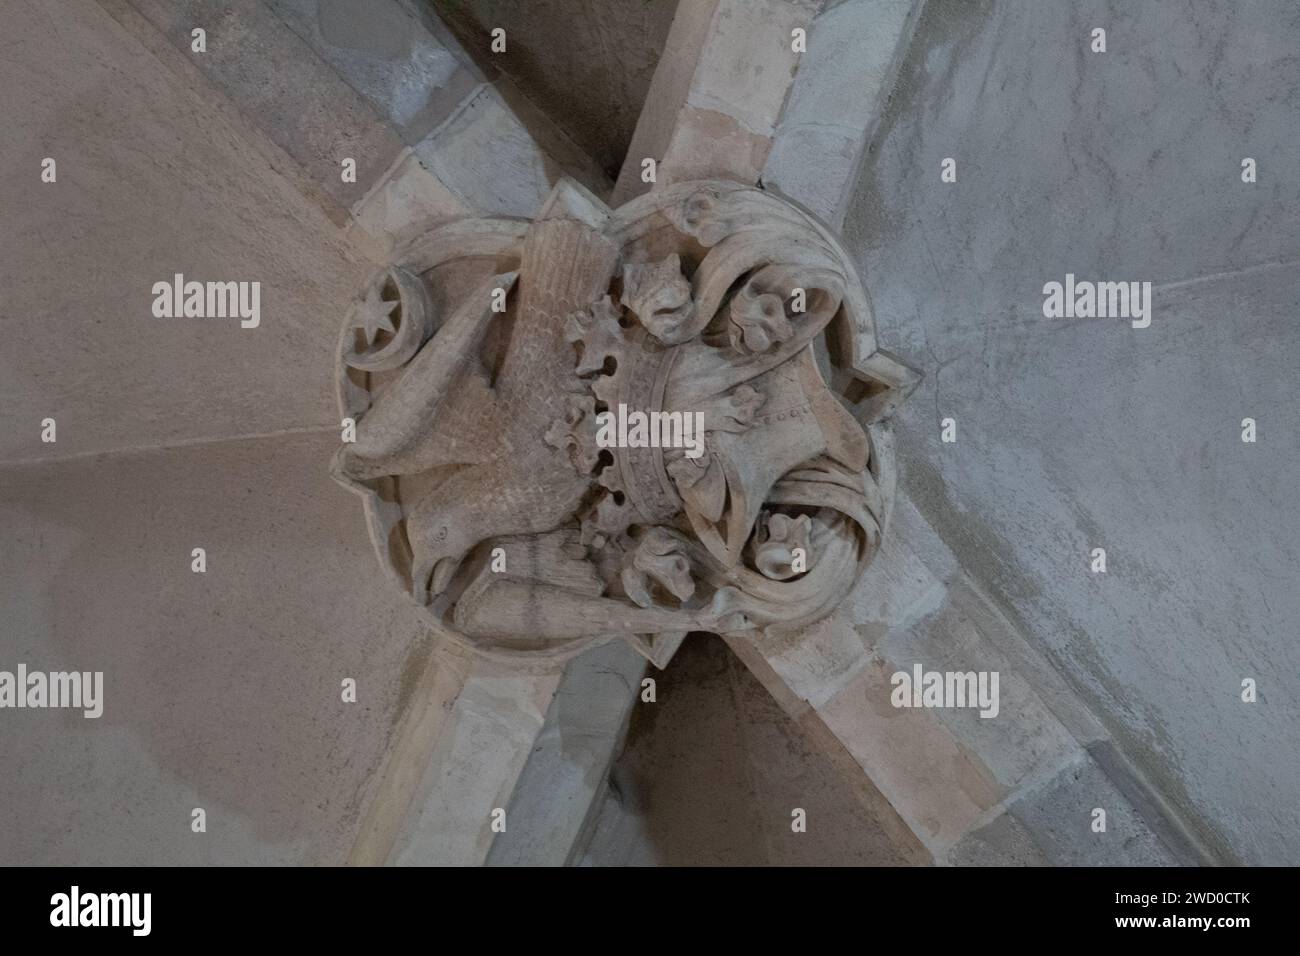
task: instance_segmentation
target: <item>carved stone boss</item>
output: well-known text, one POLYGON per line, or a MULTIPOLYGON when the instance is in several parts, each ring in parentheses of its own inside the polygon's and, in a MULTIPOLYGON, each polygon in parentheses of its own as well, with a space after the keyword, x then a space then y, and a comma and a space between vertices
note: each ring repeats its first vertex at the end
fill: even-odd
POLYGON ((838 239, 808 214, 761 189, 715 181, 683 183, 652 192, 613 211, 574 182, 558 183, 536 220, 472 219, 447 224, 409 242, 368 285, 345 319, 336 363, 342 413, 356 421, 356 441, 343 444, 332 465, 333 477, 362 497, 372 541, 384 570, 421 606, 433 627, 483 654, 520 661, 553 660, 620 636, 662 668, 692 629, 762 638, 803 627, 829 614, 848 593, 877 549, 886 524, 894 480, 888 433, 881 423, 918 380, 914 372, 878 350, 866 292, 838 239), (631 411, 703 422, 703 448, 655 447, 653 442, 598 441, 603 415, 631 411))

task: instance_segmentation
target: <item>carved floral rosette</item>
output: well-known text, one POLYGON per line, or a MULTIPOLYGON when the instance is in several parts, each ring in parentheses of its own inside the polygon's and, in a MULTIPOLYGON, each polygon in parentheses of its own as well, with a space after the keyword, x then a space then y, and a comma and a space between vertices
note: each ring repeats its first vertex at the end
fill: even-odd
POLYGON ((343 415, 356 421, 356 441, 344 444, 333 463, 333 477, 362 496, 372 540, 384 570, 418 602, 431 625, 483 654, 549 661, 620 636, 662 667, 689 630, 762 637, 804 627, 830 613, 850 590, 880 545, 895 481, 885 418, 917 382, 916 374, 878 349, 866 291, 836 237, 809 214, 763 190, 725 182, 687 182, 651 192, 613 211, 572 181, 562 180, 535 221, 468 219, 442 226, 408 243, 367 286, 346 318, 338 349, 338 388, 343 415), (610 447, 599 439, 604 416, 621 410, 660 413, 677 428, 702 420, 702 440, 610 447))

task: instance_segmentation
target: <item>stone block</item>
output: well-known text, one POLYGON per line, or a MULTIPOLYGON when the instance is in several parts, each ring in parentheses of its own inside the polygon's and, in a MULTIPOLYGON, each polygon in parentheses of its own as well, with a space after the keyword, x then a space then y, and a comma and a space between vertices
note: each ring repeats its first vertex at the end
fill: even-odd
POLYGON ((1052 780, 1009 803, 1003 812, 965 837, 949 851, 947 861, 956 865, 991 866, 995 865, 1108 866, 1169 866, 1178 862, 1095 761, 1084 753, 1077 761, 1063 768, 1052 780), (1106 832, 1099 833, 1092 830, 1094 807, 1106 810, 1106 832))
POLYGON ((646 673, 646 660, 624 641, 615 641, 586 651, 568 663, 508 808, 509 828, 495 839, 487 859, 488 865, 564 865, 576 851, 578 839, 606 782, 610 766, 622 744, 630 712, 639 698, 641 677, 646 673))
POLYGON ((470 660, 465 680, 433 738, 431 752, 424 747, 430 740, 417 740, 414 747, 398 747, 391 756, 400 773, 402 764, 426 764, 388 861, 398 866, 476 866, 484 863, 497 831, 492 828, 497 818, 509 829, 509 817, 496 814, 507 809, 520 775, 537 738, 560 679, 560 672, 534 673, 477 659, 470 660))
POLYGON ((379 181, 373 190, 353 207, 356 226, 374 236, 384 237, 386 248, 390 252, 406 240, 426 231, 431 225, 473 214, 474 209, 454 194, 424 167, 413 152, 405 151, 392 170, 379 181))
POLYGON ((770 138, 790 88, 800 56, 792 50, 792 29, 810 25, 815 7, 814 3, 798 3, 787 0, 720 0, 702 48, 686 101, 687 106, 728 115, 743 129, 760 137, 770 138))
POLYGON ((549 155, 541 150, 530 132, 494 86, 483 86, 460 111, 414 147, 414 154, 425 168, 460 202, 481 214, 530 217, 536 213, 562 171, 549 155))
POLYGON ((810 23, 816 5, 788 0, 712 0, 680 5, 611 201, 618 205, 650 189, 640 178, 642 159, 654 158, 662 169, 658 184, 710 177, 757 184, 767 158, 771 136, 794 75, 798 57, 792 50, 792 29, 810 23))
POLYGON ((941 707, 928 710, 947 729, 966 751, 977 757, 983 767, 1008 791, 1036 782, 1043 774, 1052 773, 1080 752, 1080 745, 1038 696, 1026 675, 1017 672, 957 605, 949 602, 940 610, 912 627, 895 632, 880 650, 892 672, 902 671, 910 674, 917 663, 925 671, 998 673, 998 703, 996 715, 985 717, 977 707, 941 707))
POLYGON ((966 751, 932 710, 896 709, 890 705, 890 667, 874 661, 816 711, 818 715, 931 852, 938 852, 959 838, 1008 792, 984 767, 978 756, 966 751))
POLYGON ((842 223, 852 188, 856 183, 862 156, 886 105, 921 4, 915 0, 849 0, 831 6, 815 18, 808 32, 807 51, 801 58, 762 176, 766 185, 799 202, 837 228, 842 223))

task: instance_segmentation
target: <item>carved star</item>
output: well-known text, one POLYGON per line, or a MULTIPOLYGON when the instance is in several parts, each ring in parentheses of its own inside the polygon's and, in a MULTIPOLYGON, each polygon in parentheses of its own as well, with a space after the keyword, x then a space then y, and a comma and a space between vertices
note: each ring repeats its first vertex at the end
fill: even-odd
POLYGON ((390 316, 393 311, 400 303, 400 299, 385 300, 382 296, 383 290, 386 283, 381 281, 373 284, 367 292, 357 311, 357 317, 352 326, 363 330, 367 347, 372 346, 381 331, 396 333, 396 327, 390 316))

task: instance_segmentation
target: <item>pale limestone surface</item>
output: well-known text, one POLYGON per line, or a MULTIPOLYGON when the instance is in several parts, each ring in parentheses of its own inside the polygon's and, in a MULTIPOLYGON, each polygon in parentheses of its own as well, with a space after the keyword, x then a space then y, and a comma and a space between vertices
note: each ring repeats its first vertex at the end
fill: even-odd
MULTIPOLYGON (((317 414, 311 376, 313 348, 335 344, 313 324, 324 315, 336 326, 349 294, 334 299, 337 283, 355 287, 351 272, 371 250, 353 230, 356 250, 331 225, 347 223, 349 202, 360 225, 382 235, 482 208, 527 214, 536 208, 510 169, 543 170, 523 180, 544 193, 567 165, 550 163, 489 87, 471 88, 469 104, 446 102, 446 136, 429 146, 449 160, 475 198, 465 203, 421 167, 390 191, 390 172, 409 171, 403 137, 415 138, 433 110, 377 112, 352 59, 317 60, 329 51, 330 36, 290 30, 258 3, 172 5, 106 0, 40 16, 28 8, 5 23, 30 38, 31 58, 7 90, 14 114, 57 146, 60 179, 47 193, 51 205, 11 203, 32 212, 41 242, 8 258, 20 272, 7 279, 6 293, 28 295, 33 319, 78 322, 77 350, 14 349, 16 394, 3 436, 31 454, 85 456, 98 450, 217 439, 324 427, 337 436, 337 411, 330 395, 317 414), (158 320, 149 314, 151 284, 173 274, 141 275, 144 265, 175 260, 189 278, 244 278, 263 282, 263 325, 251 331, 200 320, 158 320), (94 285, 77 278, 49 294, 50 261, 32 261, 31 251, 94 264, 94 285), (121 316, 103 307, 139 301, 139 341, 122 336, 121 316), (188 31, 196 18, 209 29, 209 56, 190 55, 188 31), (480 155, 452 162, 465 135, 479 135, 479 154, 497 156, 503 165, 484 164, 480 155), (359 153, 358 185, 339 185, 338 156, 359 153), (45 414, 59 419, 59 445, 33 443, 45 414), (269 48, 284 62, 271 83, 257 54, 269 48), (52 395, 32 387, 31 374, 67 390, 52 395), (113 121, 107 129, 95 126, 100 102, 113 121), (139 88, 123 90, 116 75, 130 75, 139 88), (90 235, 79 223, 104 223, 90 235), (393 171, 377 161, 400 157, 393 171), (51 58, 48 43, 64 43, 51 58)), ((356 835, 362 780, 371 791, 393 720, 404 710, 428 653, 417 627, 398 643, 414 672, 391 673, 381 682, 391 691, 401 686, 403 707, 391 706, 381 736, 348 742, 347 759, 365 762, 366 773, 337 783, 349 816, 313 822, 322 832, 260 849, 232 836, 225 851, 231 860, 340 862, 356 835)), ((226 514, 244 509, 242 490, 234 499, 211 492, 177 524, 244 525, 226 514)), ((262 573, 260 585, 287 577, 301 589, 336 590, 329 572, 297 560, 262 573)), ((108 835, 71 830, 87 857, 107 862, 146 859, 108 835)), ((256 789, 223 757, 258 735, 240 730, 225 752, 207 753, 204 769, 256 789)), ((309 508, 338 507, 337 491, 305 503, 279 495, 287 524, 309 518, 309 508)), ((57 751, 39 738, 44 762, 27 777, 34 787, 68 772, 57 751)), ((293 664, 312 682, 338 665, 325 645, 293 664)), ((296 727, 293 699, 274 697, 266 704, 268 726, 296 727)), ((35 561, 30 590, 10 595, 19 605, 56 592, 39 574, 55 570, 35 561)), ((167 860, 150 833, 123 830, 120 838, 167 860)), ((50 630, 35 619, 5 634, 7 644, 50 630)), ((302 799, 277 787, 265 802, 278 814, 302 799)), ((99 568, 87 570, 73 588, 99 587, 99 568)), ((444 70, 446 100, 465 85, 444 70)), ((14 167, 35 165, 46 149, 33 149, 30 161, 15 157, 14 167)), ((146 802, 173 797, 162 785, 149 790, 146 802)), ((249 592, 252 609, 278 599, 249 592)), ((91 785, 99 795, 110 782, 97 772, 91 785)), ((413 43, 417 53, 435 51, 426 37, 413 43)), ((72 801, 69 819, 93 806, 72 801)), ((364 534, 354 515, 348 527, 364 534)))
POLYGON ((601 192, 609 186, 603 172, 539 109, 493 69, 482 69, 423 5, 403 0, 173 0, 98 0, 99 4, 184 83, 209 97, 258 153, 324 211, 360 247, 380 258, 410 232, 450 218, 484 211, 529 216, 560 175, 566 174, 601 192), (208 50, 198 53, 191 48, 191 30, 198 25, 208 32, 208 50), (344 181, 339 168, 344 159, 356 160, 355 181, 344 181))
POLYGON ((0 163, 11 172, 0 180, 0 204, 7 211, 0 270, 7 343, 0 356, 0 461, 38 459, 324 426, 337 421, 329 370, 336 318, 370 264, 343 239, 323 214, 245 146, 220 113, 182 87, 96 3, 6 4, 5 34, 27 38, 8 49, 0 67, 0 95, 8 131, 0 146, 0 163), (151 286, 178 273, 197 280, 234 279, 261 282, 261 327, 241 330, 237 319, 155 319, 151 286), (40 160, 49 155, 58 161, 58 183, 40 183, 40 160), (40 421, 48 416, 58 420, 58 444, 40 442, 40 421))
MULTIPOLYGON (((1244 662, 1277 681, 1297 671, 1291 647, 1280 637, 1297 610, 1278 570, 1294 566, 1285 475, 1295 471, 1295 459, 1277 444, 1235 445, 1242 401, 1267 409, 1284 408, 1286 396, 1259 383, 1284 381, 1294 346, 1283 319, 1294 311, 1298 295, 1288 254, 1295 238, 1279 212, 1295 204, 1284 178, 1265 178, 1254 188, 1240 185, 1237 154, 1223 158, 1225 193, 1207 192, 1205 176, 1220 176, 1213 144, 1248 138, 1264 169, 1277 169, 1277 155, 1292 152, 1294 88, 1273 80, 1295 22, 1276 6, 1263 5, 1267 30, 1246 14, 1229 23, 1213 6, 1194 21, 1169 24, 1150 14, 1126 12, 1111 29, 1112 52, 1100 93, 1088 80, 1094 67, 1085 54, 1065 67, 1047 55, 1111 8, 1086 6, 1072 19, 1014 5, 1011 14, 987 5, 954 6, 935 2, 902 75, 906 103, 896 106, 884 123, 886 152, 874 151, 852 225, 890 343, 931 374, 924 407, 911 409, 900 430, 906 485, 915 487, 919 513, 899 501, 906 519, 868 574, 839 614, 799 640, 772 648, 765 660, 736 648, 801 730, 866 787, 864 769, 898 808, 890 841, 896 849, 914 838, 900 828, 904 820, 930 853, 943 862, 1098 863, 1196 861, 1198 839, 1223 859, 1288 860, 1292 849, 1274 834, 1295 831, 1295 808, 1279 804, 1269 793, 1296 790, 1288 742, 1294 735, 1294 715, 1264 695, 1259 709, 1242 719, 1235 670, 1223 689, 1221 675, 1244 662), (1157 282, 1157 318, 1177 322, 1178 334, 1154 327, 1156 351, 1134 350, 1131 331, 1074 322, 1037 337, 1038 286, 1071 270, 1087 276, 1089 270, 1148 268, 1157 282), (888 710, 888 673, 919 658, 929 666, 993 667, 1003 671, 1003 719, 983 722, 970 712, 888 710), (1179 70, 1199 56, 1225 106, 1211 123, 1204 119, 1205 86, 1173 81, 1171 58, 1152 54, 1163 47, 1180 50, 1179 70), (1220 446, 1211 438, 1178 439, 1194 415, 1221 426, 1229 450, 1250 449, 1252 464, 1212 454, 1220 446), (1084 556, 1099 533, 1120 542, 1121 564, 1111 544, 1111 574, 1099 582, 1083 576, 1084 556), (961 421, 962 444, 939 448, 934 420, 951 408, 961 421), (1102 839, 1087 831, 1088 809, 1100 802, 1111 812, 1111 834, 1102 839), (937 158, 956 153, 961 163, 960 187, 938 184, 937 158), (1232 754, 1201 732, 1209 705, 1213 725, 1236 728, 1232 754), (1184 284, 1186 276, 1160 273, 1164 260, 1201 266, 1213 275, 1184 284), (1153 451, 1163 454, 1164 467, 1115 473, 1115 462, 1148 462, 1153 451), (1156 779, 1144 782, 1110 739, 1112 734, 1156 779), (1128 186, 1147 157, 1156 168, 1140 191, 1128 186), (1151 144, 1153 128, 1171 144, 1149 155, 1127 143, 1151 144), (1017 57, 1030 63, 1033 81, 1005 74, 1017 57), (1079 407, 1099 406, 1105 415, 1081 430, 1079 407), (1003 77, 996 90, 982 94, 981 69, 1003 77), (1113 225, 1106 244, 1096 240, 1095 215, 1113 225), (1113 113, 1116 99, 1137 102, 1136 117, 1113 113), (1258 203, 1243 205, 1231 190, 1257 190, 1258 203), (1195 840, 1179 829, 1189 816, 1197 818, 1195 840), (985 204, 996 195, 1016 197, 999 209, 985 204), (1168 623, 1147 627, 1154 606, 1168 623), (1209 218, 1232 227, 1214 229, 1204 217, 1209 194, 1209 218), (979 337, 979 362, 965 347, 979 337), (1003 160, 1006 149, 1021 155, 1019 164, 1003 160), (995 36, 1005 39, 995 58, 990 45, 995 36), (1079 149, 1083 158, 1058 151, 1058 145, 1079 149), (1088 196, 1101 205, 1090 209, 1080 204, 1088 196), (1064 196, 1050 217, 1040 213, 1064 196), (1051 122, 1071 122, 1071 129, 1051 128, 1051 122), (1190 180, 1185 171, 1189 156, 1195 157, 1190 180), (1268 769, 1263 779, 1250 779, 1261 766, 1268 769), (1163 807, 1158 792, 1178 805, 1163 807), (1123 577, 1127 565, 1142 576, 1123 577), (1196 584, 1187 586, 1189 563, 1196 584), (984 591, 997 593, 1000 609, 984 591)), ((20 757, 36 770, 34 781, 72 779, 70 760, 100 785, 121 767, 131 767, 134 791, 98 790, 119 810, 132 798, 165 810, 175 801, 205 805, 224 821, 229 840, 212 861, 315 861, 338 861, 356 827, 364 795, 376 786, 359 782, 376 767, 387 723, 356 738, 348 760, 371 759, 365 774, 356 766, 319 787, 341 786, 307 823, 328 833, 305 833, 284 822, 283 807, 300 798, 296 789, 275 775, 264 804, 208 783, 218 767, 264 767, 240 749, 200 750, 201 763, 177 780, 136 731, 115 727, 102 733, 110 743, 65 751, 60 758, 24 745, 20 757)), ((438 128, 453 134, 439 144, 396 148, 389 168, 374 173, 373 188, 351 206, 351 218, 375 233, 393 235, 485 203, 485 209, 530 211, 528 196, 549 187, 554 166, 530 160, 533 139, 509 132, 527 128, 501 113, 502 121, 470 122, 461 136, 454 121, 438 128), (474 164, 486 141, 511 143, 524 178, 499 178, 474 164), (437 148, 449 151, 439 176, 437 148)), ((800 69, 790 95, 791 106, 782 124, 726 119, 737 130, 768 129, 740 151, 744 175, 757 175, 833 222, 855 170, 857 151, 870 133, 876 112, 865 104, 854 113, 830 109, 850 88, 821 69, 800 69), (825 165, 815 177, 797 157, 799 147, 816 146, 824 135, 825 165), (765 167, 766 138, 774 132, 775 145, 765 167), (791 152, 782 153, 783 130, 791 152)), ((627 698, 585 721, 565 719, 563 682, 543 724, 551 689, 544 677, 529 681, 530 691, 511 694, 514 704, 532 700, 503 733, 482 734, 501 710, 471 706, 494 678, 484 685, 466 684, 464 715, 480 722, 453 723, 439 753, 464 782, 482 782, 481 804, 504 801, 507 792, 496 787, 521 771, 512 761, 532 738, 510 742, 510 733, 528 723, 545 748, 572 727, 585 745, 547 768, 540 763, 523 768, 523 775, 566 786, 576 808, 585 799, 626 709, 627 698), (465 756, 479 749, 501 769, 495 777, 478 772, 488 764, 465 756)), ((268 2, 384 121, 394 142, 411 142, 433 122, 428 92, 404 85, 427 40, 388 50, 392 31, 368 37, 359 49, 330 26, 336 3, 268 2)), ((65 585, 43 550, 12 577, 18 629, 5 637, 17 652, 40 651, 30 634, 68 632, 42 626, 37 607, 65 585)), ((871 55, 855 61, 855 77, 886 92, 887 30, 872 35, 865 1, 832 5, 813 26, 812 42, 869 34, 871 55)), ((488 853, 480 808, 455 819, 455 827, 420 828, 418 815, 406 858, 480 859, 488 853), (448 838, 467 838, 453 848, 448 838)), ((94 831, 89 823, 77 829, 69 860, 79 848, 112 863, 143 847, 162 853, 160 838, 142 822, 123 834, 94 831)), ((265 710, 267 721, 288 727, 291 740, 328 768, 339 757, 300 727, 293 695, 284 692, 265 710)), ((152 551, 136 566, 120 562, 120 548, 72 581, 100 584, 104 572, 141 590, 140 582, 155 571, 152 551)), ((655 837, 662 849, 687 852, 679 826, 698 807, 676 782, 663 783, 682 815, 675 825, 660 814, 655 837)), ((48 540, 55 509, 35 519, 23 513, 23 501, 46 493, 23 479, 14 481, 18 537, 48 540)), ((529 848, 497 841, 491 855, 572 854, 572 819, 529 848)), ((724 127, 693 122, 715 110, 689 106, 679 115, 682 141, 704 129, 687 152, 718 150, 724 127)), ((320 510, 320 503, 293 498, 267 523, 276 531, 320 510)), ((607 853, 656 853, 640 836, 601 840, 598 826, 596 843, 607 853)), ((283 182, 275 179, 269 191, 291 211, 322 222, 310 202, 298 210, 283 182)), ((408 700, 427 650, 419 643, 400 681, 408 700)), ((774 93, 761 83, 709 101, 725 117, 732 98, 774 93)), ((780 764, 778 746, 758 762, 773 777, 816 759, 801 755, 801 764, 780 764)), ((269 169, 263 152, 251 157, 227 150, 231 169, 269 169)), ((318 129, 305 129, 305 139, 285 139, 282 148, 310 158, 318 129)), ((872 4, 891 30, 904 31, 900 4, 872 4)), ((306 361, 296 355, 271 362, 283 386, 306 361)), ((540 825, 548 822, 532 791, 510 805, 527 813, 540 825)), ((236 137, 247 134, 226 112, 212 108, 210 123, 236 137)), ((396 681, 400 649, 413 638, 390 635, 389 687, 396 681)), ((78 493, 92 485, 80 462, 60 480, 78 493)), ((31 267, 6 288, 29 288, 34 310, 41 301, 31 267)), ((13 790, 16 805, 31 808, 38 800, 32 779, 13 790)), ((91 812, 77 797, 61 797, 68 816, 82 822, 91 812)), ((243 455, 236 445, 157 455, 243 455)), ((773 849, 771 821, 745 810, 736 817, 753 821, 773 849)), ((782 849, 782 853, 814 849, 827 860, 835 851, 813 840, 782 849)), ((310 593, 333 589, 336 568, 324 568, 310 593)), ((37 445, 39 414, 26 440, 43 455, 62 447, 37 445)), ((99 722, 56 716, 79 733, 99 722)), ((144 608, 126 619, 149 623, 162 611, 144 608)), ((291 757, 274 771, 322 774, 301 768, 291 757)), ((127 64, 142 85, 153 90, 148 70, 127 64)), ((313 681, 335 658, 323 657, 309 667, 313 681)), ((91 19, 107 23, 106 36, 126 39, 91 7, 91 19)), ((1276 434, 1290 419, 1263 424, 1261 435, 1276 434)), ((120 412, 93 431, 111 436, 120 412)), ((280 128, 273 111, 260 118, 262 129, 280 128)), ((746 831, 724 827, 717 832, 739 841, 746 831)), ((33 224, 25 233, 47 242, 52 238, 33 224)), ((117 364, 126 372, 136 366, 134 353, 117 364)), ((276 580, 278 571, 264 569, 258 584, 276 580)), ((141 395, 127 392, 132 404, 108 407, 139 408, 141 395)), ((456 91, 456 72, 437 73, 456 91)), ((400 701, 388 705, 385 721, 401 711, 400 701)), ((262 213, 249 205, 238 214, 250 219, 262 213)), ((288 225, 272 238, 297 238, 288 225)), ((703 66, 720 70, 718 57, 709 56, 703 66)), ((32 843, 20 841, 14 852, 31 852, 32 843)), ((19 475, 44 473, 46 469, 13 469, 19 475)), ((178 822, 178 830, 189 838, 187 817, 178 822)), ((340 257, 361 257, 340 244, 340 257)), ((493 108, 508 108, 504 98, 493 97, 493 108)), ((103 0, 105 8, 122 7, 120 0, 103 0)), ((105 47, 81 38, 88 51, 105 47)), ((257 251, 275 256, 269 241, 257 251)), ((94 492, 105 495, 97 471, 94 492)), ((726 89, 726 71, 713 85, 726 89)), ((250 3, 238 7, 261 18, 250 3)), ((190 140, 210 149, 194 131, 190 140)), ((22 369, 40 368, 24 358, 22 369)), ((94 391, 100 405, 111 399, 94 391)), ((330 215, 330 205, 313 198, 330 215)))
MULTIPOLYGON (((262 129, 274 129, 281 132, 287 128, 292 129, 292 124, 285 115, 273 113, 259 113, 257 96, 262 94, 254 81, 250 86, 248 78, 240 76, 235 59, 231 59, 228 47, 222 57, 215 57, 213 62, 203 64, 209 71, 208 78, 219 85, 226 85, 225 94, 241 98, 241 108, 254 107, 254 122, 261 124, 262 129), (243 84, 242 89, 237 86, 232 89, 231 83, 243 84)), ((268 31, 274 32, 274 23, 268 20, 256 5, 242 4, 233 13, 245 27, 250 23, 256 24, 268 31)), ((307 139, 287 138, 277 145, 296 159, 312 152, 310 137, 318 132, 306 128, 303 132, 307 139)), ((180 21, 172 22, 158 23, 176 36, 173 39, 183 44, 184 40, 186 23, 180 21)), ((214 39, 221 36, 223 25, 228 28, 235 22, 226 18, 228 11, 215 11, 221 15, 220 19, 212 21, 218 25, 212 28, 214 39)), ((134 25, 133 29, 138 28, 138 22, 129 18, 129 11, 123 13, 122 4, 109 4, 105 6, 116 7, 115 16, 119 15, 134 25)), ((214 110, 214 122, 229 126, 229 114, 220 110, 214 110)), ((120 29, 112 21, 104 20, 105 31, 111 36, 121 36, 120 29)), ((151 8, 146 2, 134 5, 138 9, 151 13, 156 17, 164 15, 160 8, 151 8)), ((516 201, 520 204, 509 211, 528 212, 526 193, 516 201)), ((248 131, 247 127, 235 126, 231 128, 232 137, 246 135, 248 131)), ((326 177, 330 170, 327 166, 321 166, 315 171, 319 178, 326 177)), ((292 44, 287 38, 277 35, 277 42, 292 44)), ((468 162, 454 165, 454 169, 458 170, 469 165, 468 162)), ((148 36, 147 31, 140 31, 136 36, 148 36)), ((265 105, 270 106, 275 105, 273 100, 266 100, 265 105)), ((167 440, 167 435, 160 439, 150 438, 150 441, 167 440)), ((286 58, 294 60, 294 55, 286 54, 286 58)), ((375 753, 375 748, 371 747, 368 752, 375 753)), ((300 88, 311 84, 299 84, 300 88)), ((474 124, 470 124, 468 128, 475 128, 474 124)), ((63 436, 66 440, 67 427, 63 436)), ((159 53, 158 48, 150 48, 159 53)), ((66 165, 63 171, 66 177, 66 165)))
POLYGON ((899 423, 900 482, 968 570, 1050 660, 1217 860, 1292 864, 1300 853, 1300 767, 1295 760, 1298 602, 1295 412, 1291 386, 1297 355, 1297 180, 1291 171, 1300 143, 1294 58, 1300 23, 1293 3, 1136 5, 930 3, 865 172, 846 231, 868 275, 885 342, 928 373, 899 423), (1154 282, 1154 318, 1146 331, 1117 320, 1045 319, 1041 286, 1069 272, 1088 279, 1139 279, 1154 282), (1086 47, 1093 26, 1107 27, 1109 53, 1093 55, 1086 47), (958 443, 940 444, 939 419, 957 419, 958 443), (1089 551, 1106 547, 1108 573, 1089 573, 1089 551), (940 183, 940 160, 958 158, 958 183, 940 183), (1241 702, 1241 678, 1259 679, 1259 703, 1241 702), (1243 156, 1259 161, 1259 183, 1240 182, 1243 156), (1242 418, 1259 420, 1259 443, 1240 442, 1242 418))
POLYGON ((360 516, 321 470, 335 435, 331 432, 0 469, 0 660, 5 668, 103 670, 105 711, 97 720, 64 710, 4 710, 0 742, 0 800, 6 823, 0 830, 0 861, 30 864, 340 864, 346 857, 385 741, 410 695, 415 674, 406 663, 425 638, 411 611, 372 583, 373 563, 360 516), (192 808, 207 810, 207 834, 190 833, 192 808), (348 676, 357 681, 357 703, 343 703, 341 681, 348 676), (206 548, 207 572, 191 571, 191 550, 206 548))

